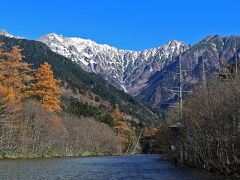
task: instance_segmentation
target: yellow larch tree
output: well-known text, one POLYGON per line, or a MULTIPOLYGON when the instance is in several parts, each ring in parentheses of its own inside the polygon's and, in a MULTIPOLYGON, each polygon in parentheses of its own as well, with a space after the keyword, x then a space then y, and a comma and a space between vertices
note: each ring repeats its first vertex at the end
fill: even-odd
POLYGON ((53 72, 51 69, 51 64, 50 66, 47 62, 43 62, 45 63, 41 65, 40 68, 38 68, 34 79, 33 88, 32 94, 36 96, 37 97, 39 101, 46 110, 50 112, 58 112, 62 110, 60 106, 61 98, 61 91, 58 85, 59 82, 60 84, 60 80, 55 79, 54 76, 53 72))
MULTIPOLYGON (((6 88, 0 84, 0 103, 1 107, 0 105, 1 112, 0 113, 1 117, 3 116, 5 111, 6 106, 5 102, 6 103, 5 99, 6 93, 6 88)), ((2 58, 3 49, 2 46, 5 44, 1 43, 0 44, 0 69, 3 70, 4 68, 3 64, 1 63, 5 60, 2 58)), ((0 79, 2 79, 3 75, 3 74, 0 70, 0 79)))
POLYGON ((159 129, 157 127, 153 127, 150 131, 144 133, 144 136, 149 137, 153 137, 158 133, 159 129))
POLYGON ((122 113, 120 111, 119 106, 120 105, 116 104, 112 113, 112 116, 114 123, 113 129, 116 131, 118 139, 123 143, 128 143, 129 139, 127 135, 125 134, 127 133, 131 133, 132 131, 130 127, 128 126, 126 122, 122 120, 122 113))
POLYGON ((18 47, 20 46, 13 46, 11 50, 9 52, 5 52, 2 48, 3 44, 1 42, 0 47, 0 91, 1 95, 3 98, 8 104, 10 106, 9 109, 12 109, 14 105, 14 109, 17 110, 21 109, 21 100, 27 97, 28 95, 27 91, 28 85, 27 87, 26 83, 31 80, 31 76, 29 74, 32 70, 29 66, 31 65, 25 62, 21 62, 24 57, 21 53, 22 51, 23 50, 18 47))

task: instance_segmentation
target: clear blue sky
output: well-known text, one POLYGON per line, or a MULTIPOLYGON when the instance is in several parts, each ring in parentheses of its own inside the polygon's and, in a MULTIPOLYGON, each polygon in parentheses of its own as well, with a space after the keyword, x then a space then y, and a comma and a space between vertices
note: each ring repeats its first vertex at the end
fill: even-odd
POLYGON ((35 39, 47 33, 54 32, 70 37, 74 36, 84 38, 91 39, 99 43, 105 43, 123 49, 141 50, 159 46, 172 39, 178 40, 193 44, 208 35, 218 34, 222 36, 233 35, 240 35, 240 0, 159 0, 13 0, 11 1, 1 1, 1 11, 0 29, 5 29, 11 34, 25 37, 29 39, 35 39))

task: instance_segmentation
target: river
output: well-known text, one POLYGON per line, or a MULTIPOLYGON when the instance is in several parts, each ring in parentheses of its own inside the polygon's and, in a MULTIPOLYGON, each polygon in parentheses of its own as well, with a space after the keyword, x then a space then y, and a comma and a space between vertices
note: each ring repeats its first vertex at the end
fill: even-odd
POLYGON ((215 175, 199 170, 188 168, 180 168, 176 167, 169 162, 160 160, 160 155, 135 155, 131 156, 117 156, 95 157, 64 158, 37 159, 15 160, 0 160, 0 179, 9 180, 19 179, 24 180, 218 180, 222 179, 215 175))

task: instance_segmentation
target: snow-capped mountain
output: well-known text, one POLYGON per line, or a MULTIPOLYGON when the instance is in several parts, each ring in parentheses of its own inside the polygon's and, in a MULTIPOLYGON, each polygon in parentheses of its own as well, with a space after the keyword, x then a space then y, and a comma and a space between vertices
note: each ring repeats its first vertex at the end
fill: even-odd
POLYGON ((15 36, 14 36, 10 34, 4 30, 3 29, 1 30, 0 28, 0 35, 6 36, 7 37, 21 39, 25 39, 23 37, 15 36))
MULTIPOLYGON (((223 70, 227 63, 229 68, 238 60, 239 62, 240 52, 240 36, 232 36, 222 37, 218 35, 213 36, 208 36, 194 45, 189 49, 181 55, 181 66, 183 70, 188 70, 184 72, 182 84, 183 92, 183 96, 186 97, 188 93, 185 93, 196 87, 203 85, 203 75, 206 76, 206 82, 207 84, 212 77, 216 77, 220 70, 224 74, 228 71, 223 70)), ((148 84, 138 93, 137 97, 147 102, 161 107, 166 108, 172 103, 179 99, 178 94, 172 91, 168 91, 171 89, 174 90, 178 90, 180 80, 178 75, 179 71, 179 58, 175 58, 177 59, 159 72, 154 74, 149 80, 146 84, 148 84)), ((235 73, 235 69, 233 68, 231 73, 235 73)))
POLYGON ((170 41, 161 47, 149 49, 142 51, 121 50, 111 46, 104 44, 102 45, 90 40, 72 37, 70 38, 55 34, 56 33, 50 33, 38 39, 40 41, 44 43, 52 50, 57 53, 69 58, 79 64, 85 71, 92 72, 99 74, 112 84, 118 88, 120 88, 129 93, 135 95, 144 87, 145 87, 146 83, 151 76, 152 75, 163 68, 173 60, 177 56, 188 49, 190 45, 174 40, 170 41))

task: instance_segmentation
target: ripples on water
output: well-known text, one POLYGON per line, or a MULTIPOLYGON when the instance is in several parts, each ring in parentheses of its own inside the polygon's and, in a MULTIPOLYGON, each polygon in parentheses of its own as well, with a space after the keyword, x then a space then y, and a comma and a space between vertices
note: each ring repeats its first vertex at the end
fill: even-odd
POLYGON ((0 160, 0 179, 4 179, 39 180, 220 180, 220 178, 208 173, 193 169, 185 168, 178 168, 174 166, 168 161, 159 161, 160 155, 137 155, 133 156, 124 156, 102 157, 66 158, 42 159, 14 160, 0 160))

